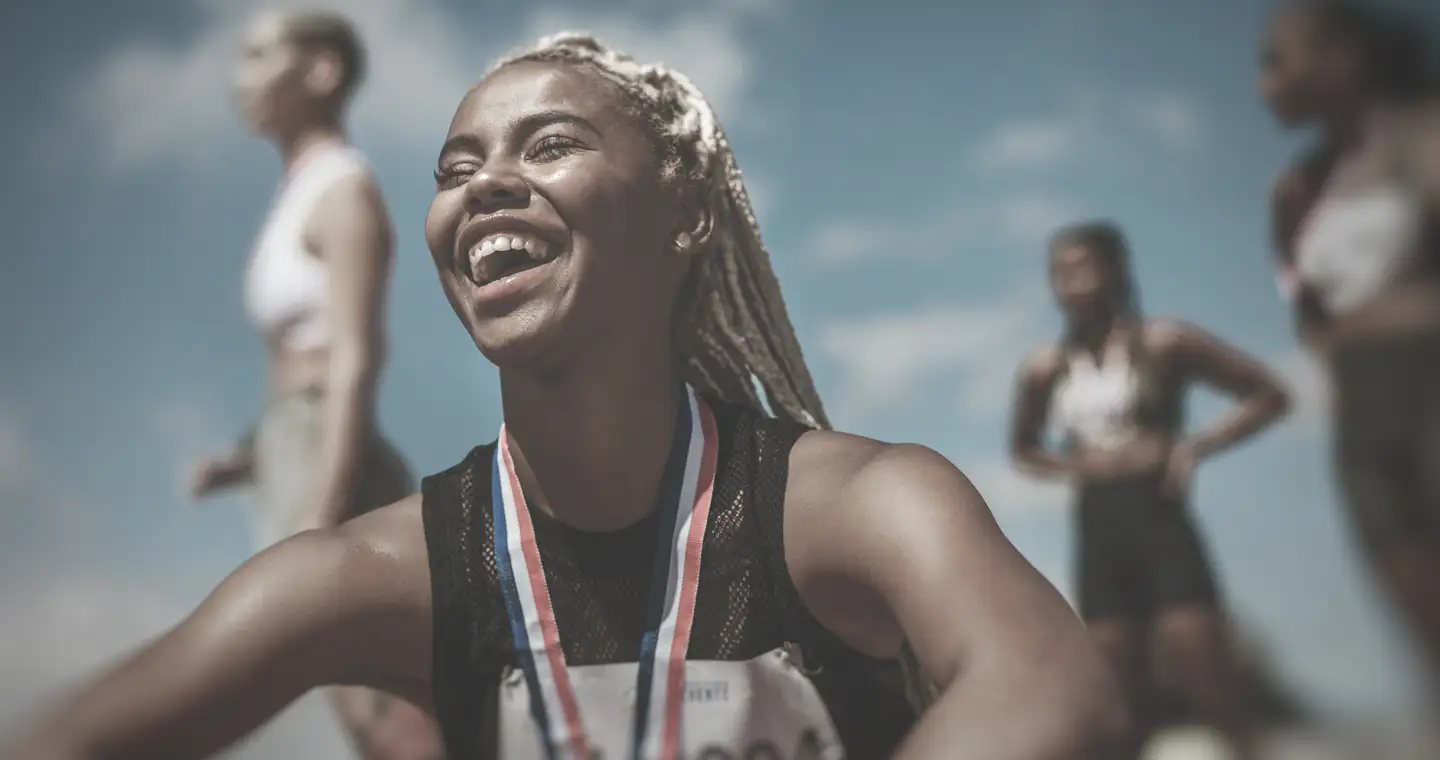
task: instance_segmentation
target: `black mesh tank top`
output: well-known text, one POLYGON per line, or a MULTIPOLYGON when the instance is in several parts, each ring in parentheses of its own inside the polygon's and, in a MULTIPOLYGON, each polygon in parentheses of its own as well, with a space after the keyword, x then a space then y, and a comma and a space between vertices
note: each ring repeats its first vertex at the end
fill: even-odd
MULTIPOLYGON (((876 660, 847 647, 804 609, 783 560, 782 521, 790 450, 805 428, 706 398, 716 417, 721 446, 710 522, 707 528, 690 650, 691 659, 738 661, 757 657, 789 641, 800 645, 813 681, 835 723, 849 760, 889 758, 915 720, 898 661, 876 660)), ((475 448, 460 464, 422 481, 424 527, 432 579, 434 637, 432 697, 451 760, 487 760, 496 756, 496 702, 502 670, 518 664, 497 576, 491 519, 492 444, 475 448)), ((539 511, 532 511, 539 549, 567 662, 574 666, 637 661, 654 559, 658 515, 614 533, 587 533, 571 529, 539 511)))

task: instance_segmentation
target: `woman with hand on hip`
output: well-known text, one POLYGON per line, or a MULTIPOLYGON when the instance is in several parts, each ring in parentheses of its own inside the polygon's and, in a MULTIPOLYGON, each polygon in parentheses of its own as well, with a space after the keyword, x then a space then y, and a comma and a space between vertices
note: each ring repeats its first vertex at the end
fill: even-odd
POLYGON ((1156 716, 1146 714, 1151 640, 1156 640, 1172 665, 1169 672, 1192 711, 1229 733, 1241 752, 1251 746, 1249 724, 1213 571, 1187 506, 1194 466, 1274 423, 1285 411, 1288 397, 1277 379, 1255 360, 1189 322, 1143 317, 1130 267, 1128 246, 1119 227, 1104 221, 1066 227, 1055 235, 1049 249, 1049 278, 1067 325, 1060 340, 1035 352, 1019 369, 1011 438, 1012 459, 1021 470, 1039 477, 1068 479, 1075 487, 1078 517, 1079 608, 1093 636, 1111 661, 1145 730, 1156 716), (1214 425, 1186 436, 1184 414, 1186 390, 1197 384, 1210 385, 1240 398, 1235 410, 1214 425), (1044 446, 1044 432, 1052 419, 1064 434, 1064 448, 1056 452, 1044 446))

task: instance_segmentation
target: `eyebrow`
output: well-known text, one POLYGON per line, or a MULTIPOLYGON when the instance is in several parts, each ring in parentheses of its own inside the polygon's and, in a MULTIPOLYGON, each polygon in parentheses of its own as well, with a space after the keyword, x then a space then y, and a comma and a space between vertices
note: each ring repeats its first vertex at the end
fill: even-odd
POLYGON ((545 126, 558 123, 568 123, 586 130, 598 136, 600 132, 591 122, 579 116, 563 111, 552 109, 529 114, 517 120, 511 125, 513 133, 522 136, 527 137, 545 126))
MULTIPOLYGON (((551 109, 528 114, 512 122, 509 129, 512 140, 523 140, 546 126, 559 123, 568 123, 590 132, 598 137, 602 134, 593 124, 584 118, 568 112, 551 109)), ((476 135, 467 133, 452 136, 445 141, 440 152, 441 158, 453 152, 469 152, 480 154, 485 152, 482 140, 476 135)))

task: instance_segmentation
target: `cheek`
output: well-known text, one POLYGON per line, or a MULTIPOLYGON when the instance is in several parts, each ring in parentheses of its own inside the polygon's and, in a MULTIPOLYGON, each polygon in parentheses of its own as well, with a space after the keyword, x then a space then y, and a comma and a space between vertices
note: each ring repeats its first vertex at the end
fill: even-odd
POLYGON ((670 211, 660 194, 643 182, 614 182, 591 187, 584 203, 576 205, 578 213, 568 218, 578 242, 584 244, 595 261, 586 263, 600 268, 629 270, 656 264, 656 259, 668 253, 668 245, 670 211))
POLYGON ((462 203, 458 189, 437 194, 430 205, 424 223, 424 233, 427 244, 437 265, 443 267, 453 254, 455 237, 458 231, 462 203))

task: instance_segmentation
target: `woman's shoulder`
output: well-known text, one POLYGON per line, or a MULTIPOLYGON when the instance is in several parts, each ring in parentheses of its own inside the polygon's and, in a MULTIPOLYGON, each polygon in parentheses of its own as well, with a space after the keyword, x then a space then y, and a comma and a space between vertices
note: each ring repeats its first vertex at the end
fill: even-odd
POLYGON ((1178 317, 1168 316, 1154 316, 1145 318, 1141 328, 1141 335, 1144 347, 1149 354, 1162 360, 1170 358, 1176 350, 1181 349, 1190 341, 1203 334, 1203 330, 1190 321, 1178 317))
POLYGON ((1017 377, 1023 384, 1053 382, 1065 368, 1065 351, 1063 346, 1058 340, 1031 350, 1021 361, 1017 369, 1017 377))
POLYGON ((786 496, 787 512, 805 513, 822 510, 832 518, 838 513, 856 510, 866 514, 872 510, 873 494, 925 488, 925 483, 935 478, 964 477, 949 459, 929 447, 915 443, 882 441, 860 435, 831 430, 813 430, 802 434, 790 454, 790 474, 786 496))
POLYGON ((424 554, 424 543, 422 510, 423 498, 420 493, 414 493, 392 504, 369 512, 344 523, 336 529, 337 535, 352 548, 397 560, 404 560, 418 556, 423 562, 424 554))

